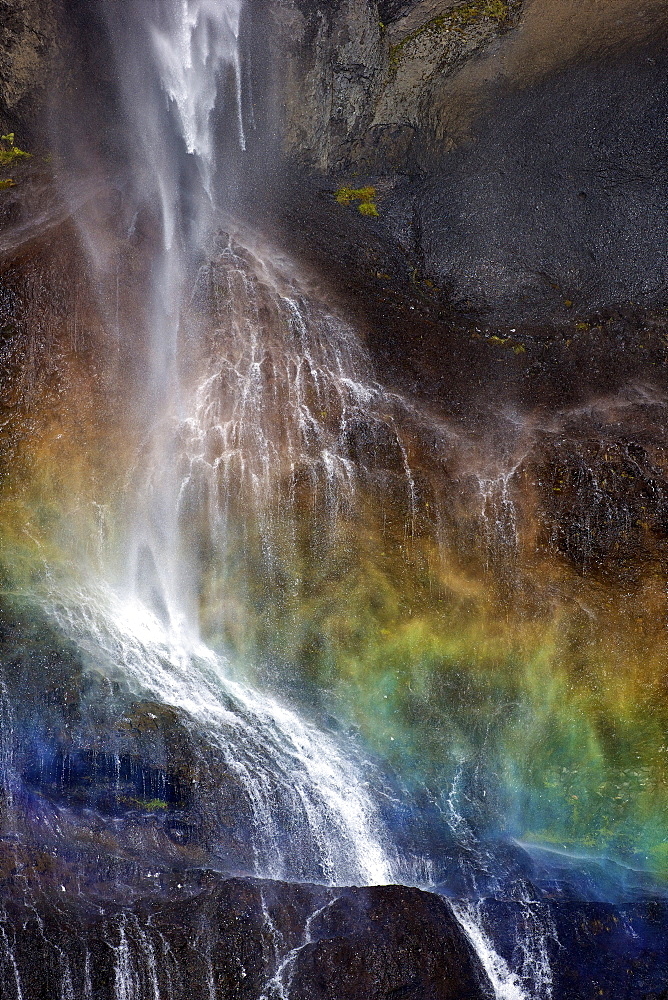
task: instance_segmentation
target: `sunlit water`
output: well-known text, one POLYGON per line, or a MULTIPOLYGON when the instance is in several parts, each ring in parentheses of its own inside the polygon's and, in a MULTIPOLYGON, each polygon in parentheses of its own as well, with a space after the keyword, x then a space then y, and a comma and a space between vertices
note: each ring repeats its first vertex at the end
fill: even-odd
MULTIPOLYGON (((199 565, 194 556, 193 524, 206 533, 213 560, 225 565, 234 518, 242 510, 259 525, 266 568, 270 569, 277 537, 297 511, 296 482, 305 482, 325 525, 354 514, 362 490, 390 490, 405 516, 407 539, 415 526, 417 485, 410 458, 410 433, 428 423, 435 450, 447 450, 453 432, 380 385, 356 331, 327 308, 288 263, 240 234, 219 245, 215 113, 223 91, 232 101, 233 134, 225 138, 242 152, 246 146, 239 50, 240 0, 157 0, 132 4, 127 23, 112 4, 103 5, 125 82, 136 212, 148 208, 160 225, 146 290, 148 370, 135 406, 145 429, 143 454, 130 478, 119 552, 99 553, 100 579, 60 587, 51 595, 50 610, 63 634, 76 643, 93 669, 107 672, 140 696, 178 709, 180 717, 205 735, 212 763, 231 775, 242 790, 250 840, 249 873, 264 878, 319 882, 334 886, 429 882, 430 858, 398 851, 378 805, 384 779, 357 744, 321 731, 270 691, 251 688, 227 658, 203 642, 198 615, 199 565), (206 297, 210 320, 202 337, 189 314, 206 297)), ((462 902, 452 909, 477 954, 498 1000, 550 1000, 551 982, 540 918, 527 922, 517 970, 496 953, 479 908, 462 902)), ((159 998, 154 940, 128 917, 113 927, 117 998, 135 1000, 143 986, 159 998)), ((480 479, 482 518, 499 525, 510 548, 516 533, 507 479, 480 479)), ((114 282, 84 214, 79 224, 100 281, 114 282)), ((267 996, 289 997, 289 954, 267 988, 267 996)), ((11 769, 11 747, 0 740, 0 770, 11 769)), ((64 970, 63 998, 74 994, 64 970)), ((10 710, 0 689, 3 721, 10 710)))
POLYGON ((270 695, 263 694, 232 678, 229 664, 202 644, 170 631, 150 611, 138 604, 124 603, 105 591, 81 596, 77 605, 59 607, 56 613, 61 629, 99 664, 122 676, 124 683, 137 693, 180 710, 184 717, 206 734, 213 758, 236 777, 245 793, 254 860, 253 875, 278 879, 310 879, 332 884, 385 884, 395 880, 391 846, 373 801, 369 773, 365 774, 333 739, 315 729, 270 695))

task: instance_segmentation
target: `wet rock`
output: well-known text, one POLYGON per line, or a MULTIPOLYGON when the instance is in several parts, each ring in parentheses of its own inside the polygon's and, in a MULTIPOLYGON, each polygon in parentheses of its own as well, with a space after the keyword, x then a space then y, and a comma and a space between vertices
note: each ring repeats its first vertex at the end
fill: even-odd
POLYGON ((219 995, 247 1000, 266 998, 335 996, 365 999, 402 996, 470 1000, 489 998, 482 971, 446 903, 430 894, 398 887, 352 890, 238 880, 222 881, 216 874, 203 872, 200 885, 177 883, 162 900, 157 894, 129 906, 121 905, 122 887, 118 886, 114 900, 93 894, 77 899, 61 890, 63 872, 54 869, 41 875, 36 918, 34 898, 23 897, 16 884, 4 883, 6 907, 0 922, 0 961, 8 988, 38 1000, 62 997, 65 982, 70 982, 74 995, 93 995, 103 1000, 124 995, 190 997, 219 995))
POLYGON ((111 849, 132 860, 145 856, 182 859, 184 854, 199 863, 212 851, 230 871, 252 871, 252 812, 238 778, 227 769, 196 724, 171 707, 137 698, 120 679, 105 675, 56 629, 35 604, 4 603, 0 612, 0 668, 2 725, 12 748, 0 782, 13 796, 12 811, 1 816, 3 828, 21 829, 27 841, 41 849, 78 852, 82 861, 111 849))
POLYGON ((283 108, 283 150, 292 161, 328 172, 378 169, 387 172, 388 163, 405 170, 407 163, 425 154, 425 144, 431 147, 438 132, 439 109, 434 97, 446 77, 515 23, 521 3, 460 3, 427 1, 380 6, 373 0, 322 5, 308 0, 292 0, 270 5, 269 15, 274 26, 271 39, 272 57, 282 73, 273 81, 278 93, 276 104, 283 108))
POLYGON ((48 85, 54 65, 54 56, 59 44, 55 3, 44 3, 33 0, 5 0, 0 21, 0 123, 3 127, 16 126, 35 120, 36 110, 44 104, 48 85))
MULTIPOLYGON (((549 903, 552 932, 545 942, 550 964, 550 974, 553 996, 559 1000, 594 1000, 602 996, 614 1000, 648 1000, 653 996, 661 996, 668 977, 668 953, 665 933, 668 914, 664 899, 634 900, 630 898, 626 903, 612 903, 554 900, 549 903)), ((516 946, 515 932, 522 917, 522 904, 489 899, 484 905, 486 917, 492 927, 500 954, 510 959, 516 946)))
POLYGON ((665 471, 657 462, 666 461, 661 445, 655 450, 655 458, 638 443, 602 440, 581 442, 565 440, 555 445, 546 456, 547 462, 534 471, 534 479, 541 493, 541 515, 544 526, 544 541, 553 546, 583 572, 613 577, 618 581, 633 579, 649 563, 665 564, 668 557, 668 484, 665 471))
POLYGON ((81 807, 93 807, 103 813, 121 814, 135 808, 148 812, 162 812, 187 806, 189 789, 183 787, 177 773, 160 768, 147 766, 140 758, 127 754, 115 754, 77 748, 73 748, 66 752, 60 749, 48 754, 41 754, 22 776, 25 784, 54 800, 81 807))
POLYGON ((364 997, 369 1000, 403 997, 425 1000, 468 1000, 489 995, 480 967, 472 957, 445 901, 412 889, 393 890, 391 904, 388 889, 347 890, 312 919, 308 929, 315 940, 302 948, 296 959, 290 994, 295 1000, 314 1000, 335 995, 342 1000, 364 997))
MULTIPOLYGON (((155 867, 115 872, 110 882, 88 881, 56 857, 23 857, 18 847, 13 854, 16 865, 0 865, 3 908, 0 917, 0 963, 3 997, 27 996, 41 1000, 71 995, 111 1000, 120 996, 169 996, 176 1000, 217 995, 245 1000, 276 1000, 287 995, 296 1000, 335 996, 339 1000, 388 1000, 401 996, 432 1000, 490 1000, 493 994, 480 964, 445 900, 429 893, 404 887, 342 888, 225 878, 209 870, 165 871, 155 867)), ((556 1000, 656 1000, 663 996, 668 967, 665 930, 668 918, 664 901, 656 900, 616 904, 558 900, 534 904, 488 899, 478 908, 479 918, 492 933, 499 956, 515 966, 523 989, 546 988, 556 1000), (544 918, 533 926, 531 908, 537 908, 544 918), (549 957, 543 980, 538 965, 549 957), (523 964, 517 941, 526 949, 523 964)))

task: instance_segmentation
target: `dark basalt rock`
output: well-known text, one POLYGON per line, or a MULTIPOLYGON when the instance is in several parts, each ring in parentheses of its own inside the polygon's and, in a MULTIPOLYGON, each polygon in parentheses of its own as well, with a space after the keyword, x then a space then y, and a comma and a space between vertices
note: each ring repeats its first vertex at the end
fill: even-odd
POLYGON ((336 996, 341 1000, 354 1000, 358 997, 374 1000, 404 997, 425 1000, 467 1000, 472 997, 489 995, 482 982, 477 962, 473 961, 459 929, 452 921, 447 904, 442 900, 413 889, 395 891, 389 906, 388 890, 384 888, 347 890, 312 919, 309 928, 315 940, 301 948, 290 985, 290 996, 295 1000, 317 1000, 336 996))
MULTIPOLYGON (((493 992, 446 899, 407 887, 340 888, 228 878, 206 869, 117 868, 106 881, 99 865, 96 878, 87 881, 85 873, 50 855, 26 857, 16 845, 5 848, 0 866, 0 997, 9 1000, 22 996, 37 1000, 59 1000, 70 995, 115 1000, 122 996, 186 998, 214 996, 243 1000, 316 1000, 335 997, 339 1000, 492 1000, 493 992)), ((479 908, 480 918, 492 933, 499 956, 521 967, 519 979, 525 991, 533 988, 542 954, 550 960, 551 995, 557 1000, 661 1000, 668 975, 666 900, 655 899, 617 904, 554 899, 547 904, 488 899, 479 908), (527 934, 527 967, 517 957, 527 934), (531 931, 533 909, 545 926, 531 931)))
MULTIPOLYGON (((553 900, 549 903, 552 932, 546 943, 550 961, 553 993, 556 1000, 597 1000, 601 997, 611 1000, 653 1000, 664 995, 664 987, 668 979, 668 950, 666 932, 668 913, 665 899, 649 899, 615 905, 610 903, 553 900)), ((487 900, 484 905, 487 920, 494 929, 494 936, 500 954, 510 960, 517 942, 515 935, 518 915, 522 909, 522 904, 497 900, 487 900)))
POLYGON ((286 990, 294 999, 336 996, 342 1000, 387 1000, 402 996, 438 1000, 489 1000, 490 995, 480 966, 445 901, 417 890, 391 886, 371 889, 330 889, 314 886, 224 879, 202 871, 199 885, 180 883, 169 891, 126 907, 98 894, 84 900, 60 891, 57 880, 65 877, 61 871, 42 872, 36 896, 25 895, 6 879, 3 884, 5 907, 0 924, 0 967, 3 973, 1 997, 29 996, 33 1000, 60 999, 69 982, 74 995, 110 1000, 123 996, 169 996, 176 1000, 197 996, 221 996, 243 1000, 284 997, 286 990), (34 914, 37 898, 40 925, 34 914))
POLYGON ((415 198, 426 269, 437 283, 450 282, 455 295, 509 319, 552 317, 563 324, 572 313, 628 302, 647 304, 665 301, 665 262, 668 251, 665 229, 666 154, 665 137, 659 125, 667 97, 664 55, 647 49, 577 66, 550 76, 533 87, 490 95, 491 109, 477 120, 472 141, 443 156, 415 198))
POLYGON ((24 783, 55 800, 78 806, 94 805, 100 812, 113 814, 127 811, 128 805, 165 810, 186 806, 190 790, 183 787, 177 774, 161 768, 146 766, 141 759, 130 754, 115 754, 77 748, 66 751, 59 749, 47 755, 40 755, 23 774, 24 783))
MULTIPOLYGON (((644 2, 619 11, 635 25, 626 33, 624 18, 604 17, 593 26, 589 8, 572 28, 578 57, 532 33, 529 14, 520 8, 499 25, 484 19, 486 35, 476 20, 456 28, 458 50, 439 40, 439 71, 430 76, 428 53, 415 78, 393 79, 392 60, 407 54, 398 23, 429 24, 430 12, 447 21, 449 3, 390 3, 384 4, 328 5, 288 3, 269 7, 279 26, 269 43, 274 65, 290 67, 277 83, 276 113, 284 119, 279 130, 268 124, 268 132, 280 133, 283 161, 271 192, 291 248, 302 251, 337 287, 362 286, 376 304, 371 340, 392 340, 394 323, 403 326, 413 381, 417 381, 423 325, 441 323, 446 309, 456 307, 461 328, 479 325, 521 327, 520 343, 530 342, 526 335, 568 330, 600 309, 661 308, 665 305, 665 139, 661 124, 665 97, 665 57, 660 47, 667 25, 655 17, 653 39, 645 37, 655 14, 644 2), (375 185, 379 218, 360 219, 356 208, 324 204, 341 185, 375 185), (545 68, 526 79, 513 51, 523 44, 529 63, 544 57, 545 68), (378 34, 378 14, 386 32, 378 34)), ((453 344, 446 324, 433 332, 442 349, 442 375, 455 349, 467 365, 471 357, 465 341, 453 344)), ((362 294, 354 306, 363 316, 371 311, 362 294)), ((264 180, 256 181, 253 198, 263 189, 264 180)), ((393 345, 378 344, 376 349, 390 353, 393 345)))
MULTIPOLYGON (((584 441, 562 440, 547 450, 532 477, 539 490, 545 543, 554 547, 581 571, 591 575, 601 575, 622 582, 632 580, 651 562, 664 566, 668 563, 668 483, 665 471, 640 444, 632 441, 607 441, 603 439, 584 441)), ((659 458, 665 459, 660 445, 654 450, 659 458)))
POLYGON ((57 27, 56 4, 37 0, 4 0, 0 21, 0 123, 3 131, 9 131, 9 127, 29 127, 34 124, 40 108, 46 103, 46 94, 60 44, 57 27))

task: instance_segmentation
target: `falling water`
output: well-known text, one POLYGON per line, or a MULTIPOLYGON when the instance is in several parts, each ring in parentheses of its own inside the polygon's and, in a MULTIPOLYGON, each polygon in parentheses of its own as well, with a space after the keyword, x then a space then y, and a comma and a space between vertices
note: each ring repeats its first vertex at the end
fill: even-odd
MULTIPOLYGON (((313 942, 312 934, 314 922, 333 904, 329 901, 315 911, 307 918, 300 943, 283 955, 280 954, 280 949, 276 950, 275 971, 267 983, 259 1000, 290 1000, 290 989, 296 963, 300 954, 307 946, 313 942)), ((273 938, 278 934, 265 907, 265 918, 273 938)))
POLYGON ((239 145, 245 150, 241 87, 241 76, 238 43, 241 0, 227 0, 221 3, 214 0, 182 0, 175 13, 175 24, 166 30, 159 27, 153 29, 154 43, 164 88, 169 98, 177 108, 180 128, 188 153, 199 156, 204 171, 206 191, 213 197, 211 189, 214 155, 210 118, 216 104, 221 74, 229 67, 233 68, 239 145))
POLYGON ((200 727, 206 734, 211 757, 223 774, 230 772, 243 791, 248 839, 252 849, 247 871, 257 876, 283 879, 323 881, 330 884, 384 884, 393 881, 392 853, 361 767, 350 760, 336 742, 307 723, 275 699, 230 678, 230 665, 202 644, 193 647, 179 646, 172 632, 141 604, 120 604, 109 591, 94 595, 89 592, 56 611, 60 627, 112 673, 119 670, 125 682, 143 695, 180 709, 193 727, 200 727))
MULTIPOLYGON (((354 499, 355 487, 350 435, 375 419, 398 440, 390 417, 381 414, 381 397, 353 331, 311 298, 286 267, 230 238, 221 250, 221 179, 218 162, 220 114, 228 125, 222 140, 242 153, 245 147, 239 55, 240 5, 239 0, 136 3, 121 15, 111 5, 104 6, 133 134, 130 155, 136 214, 148 211, 157 222, 157 237, 146 273, 147 295, 138 317, 146 326, 147 379, 140 382, 134 407, 145 432, 125 504, 127 531, 120 558, 113 554, 104 584, 91 573, 80 589, 56 594, 52 610, 61 629, 88 653, 95 670, 103 664, 135 692, 175 707, 206 736, 210 756, 241 790, 252 851, 240 867, 258 876, 360 884, 389 883, 396 877, 391 844, 370 790, 366 764, 272 697, 234 680, 229 658, 206 647, 199 636, 198 593, 201 572, 193 530, 206 532, 213 561, 223 562, 231 531, 229 502, 234 495, 260 523, 269 560, 273 535, 299 471, 306 471, 315 490, 323 486, 330 511, 354 499), (205 297, 211 320, 203 330, 192 317, 205 297)), ((98 232, 85 214, 80 219, 86 246, 95 247, 98 232)), ((92 255, 103 285, 110 261, 92 255)), ((118 968, 128 945, 121 927, 118 968)), ((118 989, 132 975, 121 970, 118 989)), ((401 476, 407 473, 402 445, 401 476)))
MULTIPOLYGON (((407 401, 379 383, 356 331, 324 304, 294 267, 242 228, 230 225, 218 160, 220 121, 228 123, 224 139, 242 156, 246 148, 239 50, 240 0, 158 0, 105 9, 133 133, 129 145, 131 180, 129 237, 143 212, 150 214, 157 232, 146 277, 145 303, 133 319, 145 333, 145 378, 138 378, 134 412, 144 431, 142 447, 128 486, 124 537, 104 579, 89 576, 52 594, 49 612, 86 657, 90 668, 118 678, 134 693, 174 707, 207 740, 208 766, 230 776, 241 791, 250 854, 230 860, 222 843, 218 858, 221 868, 267 878, 341 885, 411 881, 376 801, 383 779, 356 744, 323 732, 277 698, 239 679, 229 654, 206 646, 199 621, 202 567, 194 554, 203 535, 222 589, 232 585, 227 573, 233 536, 243 518, 259 526, 266 572, 277 560, 276 535, 299 519, 299 485, 306 482, 313 506, 328 526, 355 514, 361 493, 379 487, 392 493, 405 516, 408 538, 413 536, 419 496, 408 431, 420 421, 407 401), (203 302, 210 321, 203 332, 195 314, 203 302)), ((107 928, 115 966, 115 995, 122 1000, 160 996, 155 941, 139 926, 123 915, 107 928)), ((476 907, 461 903, 453 911, 479 956, 499 1000, 527 1000, 526 979, 496 953, 476 907)), ((97 230, 84 212, 79 225, 101 283, 117 288, 117 272, 96 246, 97 230)), ((302 944, 287 953, 267 987, 266 997, 289 997, 291 964, 309 940, 315 914, 307 923, 302 944)), ((496 502, 506 535, 516 527, 506 479, 499 490, 481 482, 484 512, 496 502)), ((15 979, 17 1000, 22 1000, 20 982, 6 931, 0 926, 3 963, 15 979)), ((1 742, 0 767, 4 786, 11 787, 11 751, 1 742)), ((547 972, 535 997, 550 998, 547 972)), ((74 991, 64 972, 63 998, 74 991)), ((413 867, 428 871, 427 860, 418 858, 413 867)), ((130 323, 118 335, 133 338, 130 323)), ((533 925, 526 935, 541 938, 533 925)), ((0 710, 7 712, 2 689, 0 710)))
POLYGON ((3 986, 5 983, 12 996, 12 1000, 24 1000, 24 996, 19 968, 15 957, 13 943, 10 939, 7 928, 0 917, 0 962, 2 963, 3 975, 3 986))
POLYGON ((339 518, 350 517, 356 510, 362 489, 376 486, 393 491, 411 519, 415 501, 415 486, 400 426, 410 416, 405 401, 378 384, 355 330, 320 303, 299 278, 291 264, 270 251, 246 248, 237 236, 200 274, 199 285, 207 292, 213 308, 213 330, 208 350, 208 369, 193 393, 193 404, 179 431, 185 458, 179 496, 185 530, 194 510, 206 510, 209 548, 224 555, 232 531, 230 524, 235 509, 243 508, 246 518, 259 524, 267 572, 271 572, 273 548, 281 531, 298 520, 297 484, 306 482, 311 502, 333 531, 339 518))
POLYGON ((11 700, 4 680, 0 679, 0 787, 4 795, 3 817, 6 823, 11 824, 13 808, 14 786, 15 779, 13 766, 14 748, 13 742, 14 726, 14 715, 12 709, 11 700))
POLYGON ((139 379, 133 404, 139 422, 146 427, 143 479, 140 475, 126 512, 127 536, 119 564, 125 568, 125 589, 149 600, 178 627, 196 629, 192 580, 187 573, 176 519, 178 482, 172 474, 176 444, 173 432, 187 404, 181 374, 190 365, 182 335, 183 308, 193 270, 208 252, 221 209, 219 190, 225 184, 218 171, 214 114, 226 93, 234 104, 234 135, 226 135, 225 142, 245 150, 239 53, 240 0, 157 0, 128 6, 102 5, 117 61, 117 73, 131 133, 125 137, 129 175, 128 193, 135 210, 128 213, 128 240, 143 217, 150 219, 157 235, 150 252, 142 295, 144 302, 122 329, 118 313, 118 275, 124 250, 122 244, 115 260, 100 248, 106 243, 95 211, 78 213, 83 240, 107 302, 113 302, 119 337, 134 340, 138 322, 143 332, 145 377, 139 379))

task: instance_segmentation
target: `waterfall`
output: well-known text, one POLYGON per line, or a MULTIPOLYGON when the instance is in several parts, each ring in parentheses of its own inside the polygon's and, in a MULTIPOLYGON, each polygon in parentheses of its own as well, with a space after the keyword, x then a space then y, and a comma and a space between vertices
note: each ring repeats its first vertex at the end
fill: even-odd
POLYGON ((165 91, 177 109, 180 130, 188 152, 197 156, 201 164, 207 193, 213 199, 212 185, 215 154, 210 118, 216 104, 221 74, 229 67, 233 69, 239 144, 243 150, 246 144, 243 121, 240 62, 238 44, 241 0, 183 0, 175 8, 174 21, 168 28, 153 28, 155 49, 165 91))
MULTIPOLYGON (((60 627, 98 665, 105 664, 139 694, 178 708, 207 738, 212 757, 240 788, 250 832, 251 857, 245 859, 245 870, 260 877, 365 884, 390 883, 394 878, 391 846, 371 794, 363 763, 348 759, 342 747, 272 697, 234 681, 231 662, 199 641, 198 573, 192 527, 209 511, 208 542, 214 553, 224 551, 229 531, 226 503, 236 484, 260 518, 271 504, 266 495, 284 467, 314 457, 329 479, 330 496, 338 492, 331 476, 346 479, 352 464, 333 447, 341 431, 325 433, 315 412, 334 391, 345 423, 376 391, 356 382, 359 349, 346 328, 330 343, 336 322, 325 315, 325 330, 304 312, 299 290, 262 259, 239 248, 215 252, 221 207, 216 188, 216 138, 213 117, 226 93, 235 106, 225 141, 245 150, 238 40, 241 7, 237 0, 158 0, 118 13, 108 4, 106 14, 122 77, 132 135, 133 227, 140 212, 150 212, 158 224, 146 272, 146 306, 130 320, 147 323, 146 350, 147 378, 139 383, 135 417, 145 425, 142 447, 128 491, 128 529, 121 559, 130 576, 113 574, 101 586, 91 578, 82 589, 58 594, 55 616, 60 627), (222 315, 212 343, 200 344, 188 310, 202 283, 216 284, 222 315), (272 358, 274 390, 288 394, 284 400, 271 399, 259 371, 272 358), (257 303, 263 296, 275 314, 273 323, 261 322, 257 303), (201 351, 208 357, 202 372, 201 351)), ((120 991, 132 976, 119 959, 120 991)), ((120 928, 119 956, 127 955, 124 928, 120 928)), ((95 244, 96 232, 84 231, 86 245, 95 244)))
POLYGON ((153 0, 118 9, 110 3, 102 7, 116 59, 127 132, 124 137, 128 176, 127 240, 145 217, 154 229, 145 263, 144 300, 122 323, 118 315, 119 279, 124 240, 114 260, 101 248, 105 241, 96 212, 79 212, 79 225, 93 268, 109 302, 115 302, 117 335, 121 339, 140 338, 143 344, 142 370, 132 404, 146 430, 142 463, 126 513, 127 527, 120 584, 148 602, 177 628, 196 630, 193 587, 176 520, 179 483, 172 472, 178 446, 173 434, 188 405, 182 377, 190 362, 183 334, 183 310, 193 270, 208 253, 221 209, 221 179, 217 161, 215 113, 225 114, 224 95, 234 104, 232 134, 227 130, 223 140, 241 151, 245 149, 239 52, 240 0, 153 0))
MULTIPOLYGON (((220 836, 209 843, 207 860, 226 874, 337 886, 419 882, 429 888, 432 859, 420 843, 398 848, 388 819, 389 779, 358 737, 318 727, 296 697, 280 691, 278 666, 267 658, 261 684, 225 635, 223 606, 235 600, 242 559, 255 560, 267 588, 299 590, 299 532, 316 525, 311 552, 329 553, 337 538, 363 519, 365 498, 387 494, 396 520, 403 523, 402 551, 415 541, 421 491, 429 488, 413 466, 416 439, 429 437, 429 451, 445 451, 453 435, 447 426, 380 382, 356 328, 325 301, 297 266, 233 216, 228 164, 243 162, 248 144, 239 49, 241 0, 134 0, 130 5, 101 4, 115 55, 128 149, 121 188, 123 205, 107 248, 94 204, 76 216, 108 328, 114 332, 123 362, 109 380, 128 378, 126 425, 132 429, 132 455, 110 547, 100 531, 98 558, 50 584, 46 612, 92 676, 101 674, 137 699, 171 707, 206 749, 197 760, 211 796, 201 809, 220 836), (234 791, 235 820, 245 829, 233 844, 222 831, 228 790, 234 791), (135 266, 141 275, 140 292, 126 292, 119 277, 135 266), (126 245, 132 245, 137 260, 125 261, 126 245)), ((496 953, 478 905, 460 903, 452 911, 475 951, 498 1000, 550 1000, 551 982, 539 919, 527 920, 521 970, 496 953)), ((113 957, 115 997, 160 997, 159 937, 122 912, 106 923, 106 940, 113 957)), ((514 471, 501 480, 479 480, 483 520, 496 510, 494 529, 512 550, 517 528, 509 486, 514 471)), ((9 699, 0 680, 0 776, 8 801, 15 782, 9 699)), ((304 928, 303 941, 285 953, 266 989, 266 997, 289 997, 293 963, 310 944, 315 911, 304 928)), ((0 924, 2 961, 21 999, 21 980, 8 935, 0 924)), ((62 996, 75 996, 70 966, 62 966, 62 996)), ((454 787, 451 807, 455 840, 466 823, 454 810, 454 787)), ((83 995, 94 996, 87 953, 83 995)), ((116 799, 120 799, 121 756, 115 751, 116 799)), ((474 835, 458 845, 477 861, 474 835)), ((215 996, 211 957, 207 967, 210 996, 215 996)))
POLYGON ((63 632, 87 650, 94 662, 119 675, 142 695, 179 709, 192 727, 199 727, 206 733, 211 766, 231 775, 242 790, 250 852, 246 872, 264 878, 319 881, 328 884, 385 884, 396 880, 393 852, 368 786, 372 775, 348 756, 335 740, 315 728, 277 700, 231 678, 230 664, 203 645, 179 646, 172 631, 147 609, 136 602, 122 604, 110 591, 73 594, 71 601, 58 607, 55 614, 63 632))

